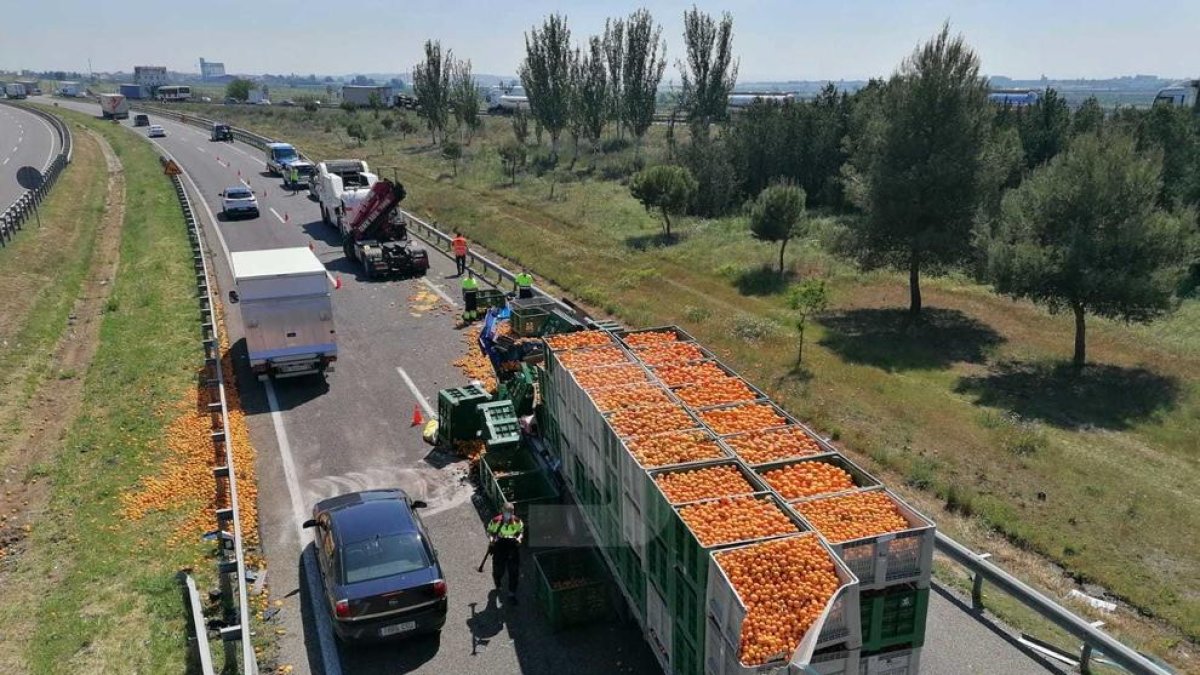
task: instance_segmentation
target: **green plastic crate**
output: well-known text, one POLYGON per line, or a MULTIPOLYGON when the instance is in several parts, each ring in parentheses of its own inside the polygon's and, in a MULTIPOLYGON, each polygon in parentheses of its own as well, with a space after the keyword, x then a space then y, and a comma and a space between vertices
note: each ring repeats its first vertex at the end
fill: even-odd
POLYGON ((478 406, 491 400, 491 396, 481 387, 474 385, 444 389, 438 393, 438 416, 440 437, 449 440, 473 440, 482 428, 482 422, 478 413, 478 406))
POLYGON ((476 299, 477 305, 481 308, 503 308, 506 303, 506 297, 504 292, 498 289, 479 289, 476 293, 476 299))
POLYGON ((517 473, 537 470, 540 468, 537 460, 529 450, 518 446, 498 450, 490 448, 484 455, 481 461, 487 464, 492 473, 517 473))
POLYGON ((929 588, 919 589, 914 585, 906 584, 874 592, 863 592, 860 596, 861 628, 864 651, 874 651, 902 645, 919 648, 924 644, 929 594, 929 588))
POLYGON ((520 443, 520 427, 511 401, 504 400, 479 405, 478 410, 483 420, 483 425, 487 432, 487 442, 488 446, 520 443))
POLYGON ((584 624, 607 617, 611 610, 609 586, 604 563, 592 548, 565 548, 535 554, 533 558, 537 582, 536 597, 551 626, 556 630, 569 626, 584 624), (569 587, 555 588, 556 584, 569 584, 569 587))
POLYGON ((672 636, 672 668, 675 675, 704 675, 703 656, 696 643, 691 641, 690 637, 686 637, 675 631, 672 636))
POLYGON ((511 307, 510 325, 515 334, 522 337, 536 337, 542 335, 544 327, 552 315, 542 307, 531 307, 525 308, 511 307))
POLYGON ((646 607, 647 578, 643 569, 641 560, 638 556, 636 550, 628 546, 620 546, 615 549, 616 553, 615 558, 620 582, 634 605, 629 609, 640 617, 645 617, 646 607))
POLYGON ((486 467, 486 463, 481 463, 481 480, 484 492, 497 512, 505 501, 512 502, 518 515, 524 518, 528 515, 529 505, 537 503, 554 503, 559 497, 557 489, 547 475, 542 471, 537 471, 499 476, 494 476, 486 467))

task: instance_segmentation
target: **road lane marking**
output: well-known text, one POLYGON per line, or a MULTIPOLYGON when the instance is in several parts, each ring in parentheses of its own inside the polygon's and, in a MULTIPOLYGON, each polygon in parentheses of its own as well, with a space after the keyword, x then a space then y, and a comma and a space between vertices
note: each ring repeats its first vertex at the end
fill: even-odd
POLYGON ((164 152, 167 157, 175 162, 181 170, 181 174, 193 190, 194 195, 209 217, 209 221, 213 226, 229 269, 232 273, 233 266, 230 251, 221 231, 218 220, 204 198, 204 194, 181 163, 163 146, 153 139, 146 139, 164 152))
POLYGON ((199 146, 195 146, 195 147, 198 151, 202 153, 207 154, 207 151, 199 146))
POLYGON ((10 158, 6 158, 2 163, 4 165, 5 165, 10 161, 11 157, 10 158))
POLYGON ((301 549, 303 550, 312 536, 301 526, 306 517, 294 460, 272 380, 268 379, 264 383, 268 401, 272 423, 276 437, 292 509, 301 549))
POLYGON ((438 286, 432 283, 428 278, 422 276, 421 281, 431 290, 452 306, 457 306, 458 303, 450 296, 438 286))
POLYGON ((284 217, 279 214, 272 206, 269 210, 281 223, 286 222, 284 217))
POLYGON ((38 116, 36 118, 47 132, 50 141, 47 147, 49 147, 44 167, 48 169, 52 161, 55 151, 57 134, 46 120, 38 116))
POLYGON ((18 150, 18 147, 16 146, 14 146, 11 152, 15 152, 14 153, 18 150))
POLYGON ((428 417, 435 417, 435 412, 426 398, 419 390, 413 381, 407 373, 402 367, 397 366, 396 370, 410 390, 428 417))

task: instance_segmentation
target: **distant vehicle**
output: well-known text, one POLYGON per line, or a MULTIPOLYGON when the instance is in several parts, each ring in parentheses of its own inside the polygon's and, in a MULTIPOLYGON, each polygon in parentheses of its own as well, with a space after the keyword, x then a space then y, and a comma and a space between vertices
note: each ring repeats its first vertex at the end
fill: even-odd
POLYGON ((101 94, 98 96, 103 119, 128 119, 129 115, 129 106, 127 98, 121 94, 101 94))
POLYGON ((240 101, 233 97, 226 97, 223 102, 228 105, 232 105, 240 103, 240 101))
POLYGON ((232 129, 228 124, 220 123, 212 123, 210 141, 220 141, 233 142, 234 138, 233 137, 232 129))
POLYGON ((119 84, 119 92, 127 98, 134 100, 151 99, 150 87, 139 84, 119 84))
POLYGON ((293 377, 331 372, 337 359, 337 349, 329 278, 325 267, 307 246, 265 250, 235 252, 230 256, 236 291, 230 294, 230 302, 239 305, 245 335, 247 355, 252 372, 261 380, 293 377))
POLYGON ((728 96, 727 101, 727 110, 732 111, 740 110, 748 108, 757 103, 773 104, 777 104, 781 105, 795 100, 795 95, 791 93, 767 92, 761 93, 745 92, 743 93, 733 93, 728 96))
POLYGON ((289 99, 285 99, 279 103, 280 106, 285 107, 295 107, 297 104, 293 101, 289 99))
POLYGON ((152 138, 161 137, 166 137, 165 129, 160 125, 150 125, 148 132, 148 137, 152 138))
POLYGON ((316 173, 316 166, 312 163, 303 159, 298 159, 288 163, 285 167, 283 176, 284 180, 284 186, 290 189, 294 187, 295 189, 309 189, 313 177, 316 173), (293 169, 299 174, 299 181, 293 186, 290 181, 293 169))
POLYGON ((343 102, 353 104, 359 107, 370 107, 373 97, 377 98, 381 106, 386 107, 394 106, 394 92, 393 87, 386 85, 344 85, 341 90, 343 102))
POLYGON ((283 166, 287 163, 300 158, 297 151, 291 144, 275 142, 267 144, 265 151, 265 158, 267 170, 273 175, 282 175, 283 166))
POLYGON ((212 98, 207 96, 202 96, 200 99, 201 102, 206 103, 210 103, 212 102, 212 98))
POLYGON ((27 98, 28 93, 24 85, 22 83, 9 83, 4 86, 5 98, 18 100, 27 98))
POLYGON ((78 97, 84 95, 83 87, 77 82, 60 82, 56 92, 58 96, 67 97, 78 97))
POLYGON ((1154 105, 1165 105, 1175 107, 1190 107, 1198 114, 1200 114, 1200 80, 1192 80, 1175 84, 1159 91, 1154 100, 1154 105))
POLYGON ((448 605, 446 581, 435 549, 416 510, 426 507, 425 502, 412 500, 400 488, 351 493, 323 500, 314 506, 312 519, 305 522, 303 527, 316 529, 315 549, 322 580, 326 607, 331 616, 335 635, 344 642, 392 639, 441 630, 445 623, 448 605))
POLYGON ((370 188, 379 178, 371 172, 366 162, 359 160, 328 160, 318 164, 313 193, 320 203, 322 220, 326 225, 334 225, 337 219, 352 212, 366 196, 370 188))
POLYGON ((190 86, 182 85, 169 85, 159 87, 156 92, 156 96, 160 101, 171 102, 188 101, 191 97, 191 90, 190 86))
POLYGON ((1031 90, 993 90, 988 93, 988 101, 994 105, 1014 107, 1026 107, 1036 105, 1040 100, 1040 96, 1039 92, 1031 90))
POLYGON ((512 113, 518 111, 527 111, 531 108, 524 87, 518 86, 504 88, 494 87, 484 95, 484 105, 488 112, 494 114, 512 113))
POLYGON ((134 127, 150 126, 148 115, 144 114, 136 114, 134 117, 134 127))
POLYGON ((240 216, 248 216, 255 219, 260 215, 258 203, 254 194, 249 188, 240 185, 227 188, 220 194, 222 201, 222 214, 228 219, 240 216))

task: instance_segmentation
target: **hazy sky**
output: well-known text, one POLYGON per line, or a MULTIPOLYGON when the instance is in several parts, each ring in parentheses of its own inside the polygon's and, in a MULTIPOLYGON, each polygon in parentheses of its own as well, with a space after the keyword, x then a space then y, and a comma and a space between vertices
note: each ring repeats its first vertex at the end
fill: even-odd
MULTIPOLYGON (((419 59, 424 39, 434 37, 460 57, 472 59, 476 73, 514 74, 523 52, 522 33, 552 11, 564 12, 577 40, 601 31, 605 16, 623 15, 645 5, 663 26, 671 65, 664 79, 679 79, 674 65, 681 52, 682 13, 692 1, 605 2, 585 0, 362 0, 325 2, 264 0, 179 2, 162 0, 4 0, 4 27, 0 34, 0 67, 87 71, 90 57, 94 71, 132 70, 133 65, 164 65, 174 70, 198 71, 198 58, 224 62, 229 72, 340 74, 354 72, 408 72, 419 59)), ((919 41, 932 35, 947 18, 980 52, 986 73, 1021 77, 1104 77, 1142 73, 1179 77, 1200 75, 1200 0, 958 0, 728 0, 695 3, 707 12, 731 11, 735 21, 735 44, 743 81, 770 79, 855 79, 888 74, 919 41)))

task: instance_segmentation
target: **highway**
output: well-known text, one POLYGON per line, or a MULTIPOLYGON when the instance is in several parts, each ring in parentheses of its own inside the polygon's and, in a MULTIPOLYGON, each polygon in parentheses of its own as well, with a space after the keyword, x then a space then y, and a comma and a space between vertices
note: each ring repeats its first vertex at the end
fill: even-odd
MULTIPOLYGON (((552 634, 535 607, 531 559, 523 560, 520 604, 512 608, 495 602, 489 574, 474 571, 485 550, 481 520, 489 514, 465 476, 465 462, 432 452, 409 422, 415 405, 428 417, 436 406, 437 390, 465 383, 452 363, 465 349, 450 306, 458 296, 452 261, 432 252, 430 273, 424 280, 362 281, 344 258, 332 228, 321 224, 318 206, 303 192, 293 196, 266 174, 259 152, 248 145, 210 142, 207 131, 151 116, 169 135, 153 141, 182 165, 216 260, 221 289, 231 288, 226 251, 311 245, 332 276, 343 283, 333 295, 340 357, 327 383, 305 378, 264 386, 240 372, 240 389, 258 459, 260 529, 269 571, 270 598, 283 604, 268 626, 279 634, 279 663, 293 665, 296 673, 322 673, 326 663, 337 663, 346 673, 587 673, 658 672, 658 665, 636 629, 618 622, 552 634), (431 505, 424 515, 448 578, 450 611, 442 636, 379 647, 335 648, 322 605, 310 602, 316 578, 305 553, 311 537, 299 527, 316 500, 348 491, 396 485, 431 505), (262 213, 258 219, 229 222, 220 217, 219 191, 244 180, 257 192, 262 213), (441 307, 431 308, 425 299, 437 297, 441 307)), ((921 672, 939 675, 966 673, 1045 673, 1049 667, 1015 646, 1008 630, 972 615, 955 595, 940 590, 931 594, 930 620, 921 672)), ((236 354, 245 354, 235 305, 225 316, 236 354)), ((59 104, 97 116, 95 103, 71 102, 59 104)))
POLYGON ((33 114, 10 105, 0 105, 0 213, 17 200, 24 191, 17 183, 16 176, 18 169, 24 166, 32 166, 43 172, 50 164, 59 145, 55 132, 46 121, 33 114))

